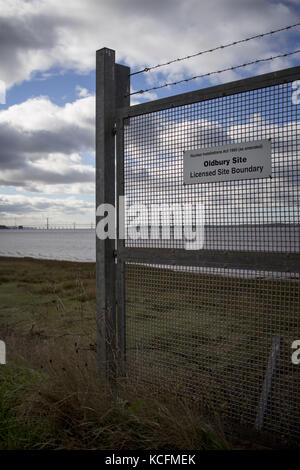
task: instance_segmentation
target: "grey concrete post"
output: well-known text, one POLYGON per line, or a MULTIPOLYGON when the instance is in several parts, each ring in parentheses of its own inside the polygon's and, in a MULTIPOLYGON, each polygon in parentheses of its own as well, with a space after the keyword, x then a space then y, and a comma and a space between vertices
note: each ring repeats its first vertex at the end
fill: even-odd
MULTIPOLYGON (((115 139, 114 134, 115 112, 115 51, 106 48, 96 51, 96 208, 101 204, 111 204, 115 207, 115 139)), ((115 300, 115 282, 114 239, 99 240, 96 236, 96 309, 97 331, 97 355, 99 363, 99 369, 101 378, 105 379, 113 374, 115 358, 114 353, 116 345, 114 332, 116 323, 115 300)), ((96 217, 96 225, 100 218, 96 217)))
MULTIPOLYGON (((110 49, 104 48, 96 52, 96 208, 102 204, 110 204, 116 207, 115 158, 115 138, 116 108, 124 106, 129 100, 124 95, 129 93, 129 68, 115 63, 115 52, 110 49)), ((115 239, 109 239, 101 240, 96 237, 96 287, 97 348, 97 355, 99 363, 100 376, 105 380, 114 377, 116 369, 116 354, 117 342, 116 319, 116 275, 115 252, 115 239)), ((99 220, 96 216, 96 225, 99 220)))

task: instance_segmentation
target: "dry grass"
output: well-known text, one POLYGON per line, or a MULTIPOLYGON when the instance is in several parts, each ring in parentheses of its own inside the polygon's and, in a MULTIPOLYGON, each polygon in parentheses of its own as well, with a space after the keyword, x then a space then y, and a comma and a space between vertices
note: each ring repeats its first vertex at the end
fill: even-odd
POLYGON ((71 263, 2 258, 0 262, 0 338, 6 342, 8 354, 8 364, 0 367, 0 449, 144 449, 166 450, 227 449, 228 445, 217 420, 206 416, 200 405, 186 401, 168 385, 158 394, 147 386, 124 377, 112 388, 103 385, 98 377, 95 347, 95 327, 94 314, 95 308, 94 265, 86 263, 71 263))
MULTIPOLYGON (((72 449, 181 450, 247 448, 262 448, 260 436, 242 431, 237 438, 236 432, 225 437, 219 420, 210 407, 211 390, 207 390, 207 399, 203 402, 184 399, 181 392, 182 384, 175 384, 164 376, 159 392, 153 390, 136 376, 135 380, 124 377, 112 388, 101 383, 97 373, 95 330, 95 265, 91 263, 76 263, 14 258, 0 258, 0 338, 7 343, 8 364, 0 367, 0 449, 72 449)), ((150 317, 153 325, 160 307, 172 310, 179 303, 185 305, 188 313, 188 300, 180 293, 163 291, 164 286, 158 283, 154 285, 159 302, 150 305, 142 289, 131 291, 129 285, 129 308, 132 301, 138 306, 144 330, 148 335, 147 322, 150 317)), ((255 289, 255 296, 260 295, 254 283, 245 280, 243 285, 245 296, 249 296, 249 288, 255 289)), ((179 286, 181 283, 181 273, 177 274, 179 286)), ((160 332, 160 337, 167 345, 167 337, 162 337, 160 332)), ((277 288, 274 282, 274 295, 277 288)), ((289 296, 295 293, 290 290, 289 296)))
POLYGON ((95 350, 82 347, 75 342, 72 349, 61 337, 45 341, 42 337, 27 333, 20 342, 20 337, 10 333, 3 339, 15 348, 12 361, 1 370, 0 383, 9 380, 5 398, 13 417, 10 421, 15 432, 5 437, 5 432, 0 433, 2 448, 99 449, 155 449, 162 450, 171 449, 223 449, 229 447, 216 421, 212 426, 199 407, 184 400, 166 387, 159 395, 144 385, 131 382, 124 377, 113 389, 103 385, 97 377, 97 366, 95 350))

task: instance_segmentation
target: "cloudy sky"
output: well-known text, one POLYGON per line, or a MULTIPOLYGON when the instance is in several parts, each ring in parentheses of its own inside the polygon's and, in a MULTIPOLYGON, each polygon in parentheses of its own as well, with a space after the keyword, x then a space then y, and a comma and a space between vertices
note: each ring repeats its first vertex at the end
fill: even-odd
MULTIPOLYGON (((261 0, 211 0, 207 3, 196 0, 65 0, 0 0, 0 81, 6 86, 6 103, 0 104, 0 223, 42 224, 48 216, 51 222, 88 223, 94 222, 94 171, 95 165, 94 142, 95 51, 103 46, 116 50, 117 61, 130 66, 132 71, 254 35, 297 23, 300 19, 300 0, 281 1, 261 0)), ((299 27, 287 31, 169 66, 153 72, 132 77, 131 85, 133 91, 192 76, 287 52, 299 48, 299 27)), ((144 95, 133 95, 132 104, 289 67, 299 65, 300 53, 290 57, 282 58, 204 79, 195 80, 181 86, 167 88, 144 95)))

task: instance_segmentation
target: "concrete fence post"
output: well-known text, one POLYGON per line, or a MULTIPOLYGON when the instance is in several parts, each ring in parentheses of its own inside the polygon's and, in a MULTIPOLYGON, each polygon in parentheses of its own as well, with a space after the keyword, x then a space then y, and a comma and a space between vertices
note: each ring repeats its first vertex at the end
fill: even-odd
MULTIPOLYGON (((96 52, 96 209, 102 204, 110 204, 116 207, 116 128, 116 109, 125 105, 129 98, 124 96, 129 93, 129 68, 115 63, 115 51, 104 47, 96 52)), ((101 379, 107 380, 114 377, 116 372, 117 348, 116 312, 116 277, 117 265, 115 261, 116 247, 115 240, 110 238, 100 239, 96 235, 96 308, 97 330, 97 354, 101 379)), ((100 217, 96 215, 96 225, 100 217)))

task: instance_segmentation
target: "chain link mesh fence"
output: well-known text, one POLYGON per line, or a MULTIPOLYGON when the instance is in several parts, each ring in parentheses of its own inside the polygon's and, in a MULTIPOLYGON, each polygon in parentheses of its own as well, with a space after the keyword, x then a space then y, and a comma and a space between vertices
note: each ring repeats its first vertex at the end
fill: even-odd
MULTIPOLYGON (((300 337, 300 302, 299 273, 271 271, 266 264, 265 270, 231 269, 221 265, 215 268, 176 265, 176 251, 184 248, 183 240, 150 240, 145 237, 124 242, 127 248, 175 249, 173 266, 136 261, 125 264, 126 357, 130 368, 137 377, 157 385, 168 383, 230 418, 253 425, 259 411, 259 405, 274 341, 278 342, 280 349, 272 380, 272 388, 268 404, 264 409, 264 429, 296 438, 300 437, 300 366, 291 363, 291 343, 300 337)), ((300 219, 299 214, 299 108, 292 100, 293 87, 291 81, 274 85, 130 117, 124 129, 124 192, 129 204, 149 204, 202 203, 205 210, 205 250, 217 251, 222 250, 251 252, 255 256, 263 257, 268 252, 294 254, 299 252, 300 219), (183 151, 256 140, 271 139, 272 149, 272 178, 255 179, 187 185, 183 185, 183 151)))

